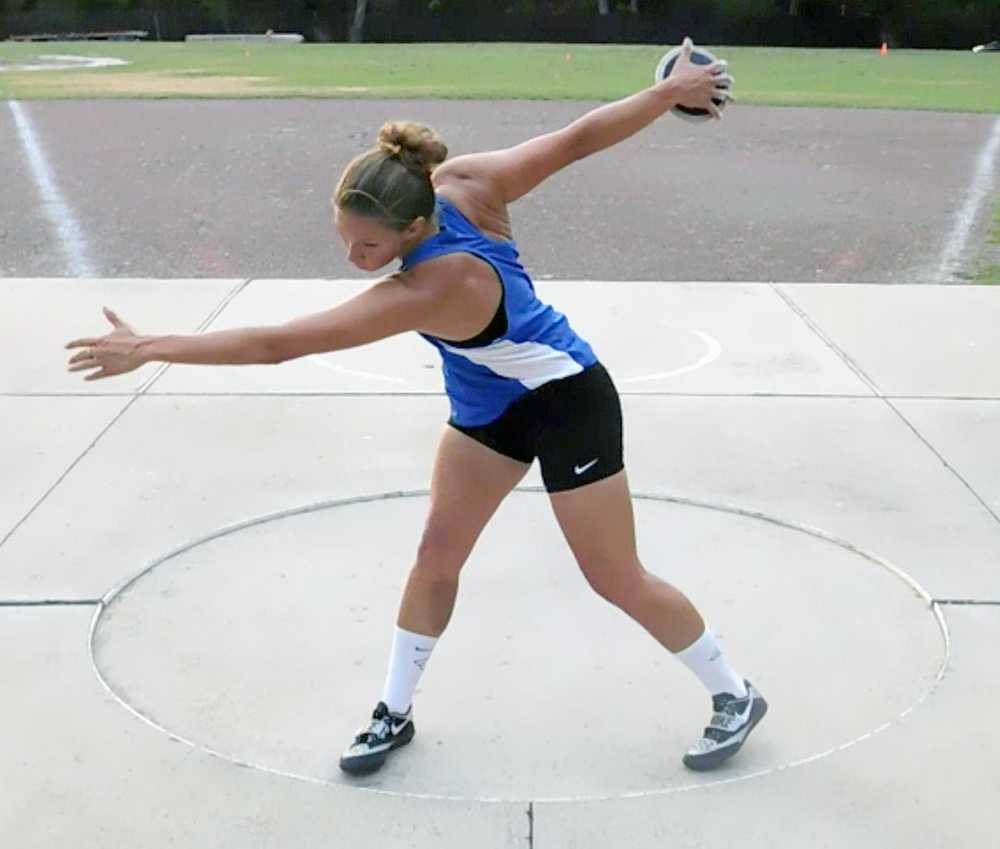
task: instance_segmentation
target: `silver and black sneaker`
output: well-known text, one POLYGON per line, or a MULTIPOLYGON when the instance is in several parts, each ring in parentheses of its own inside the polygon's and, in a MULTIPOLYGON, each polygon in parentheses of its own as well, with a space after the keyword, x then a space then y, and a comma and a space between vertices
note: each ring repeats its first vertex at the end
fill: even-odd
POLYGON ((713 696, 713 716, 704 731, 704 736, 684 755, 683 762, 689 768, 700 771, 714 769, 739 751, 749 734, 766 713, 768 708, 767 702, 748 680, 743 679, 748 694, 742 698, 730 693, 721 693, 713 696))
POLYGON ((384 763, 388 756, 389 752, 410 742, 414 736, 415 728, 412 720, 413 710, 412 704, 405 714, 397 714, 390 712, 386 704, 380 701, 375 708, 368 726, 360 729, 351 745, 345 750, 340 759, 340 768, 345 772, 356 775, 367 774, 378 770, 384 763))

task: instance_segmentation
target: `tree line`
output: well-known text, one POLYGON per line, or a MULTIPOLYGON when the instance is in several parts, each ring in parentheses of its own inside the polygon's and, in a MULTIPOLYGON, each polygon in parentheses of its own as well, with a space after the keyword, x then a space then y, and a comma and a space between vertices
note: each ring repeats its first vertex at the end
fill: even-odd
POLYGON ((695 27, 693 34, 705 43, 800 43, 821 46, 852 46, 852 41, 866 43, 879 38, 895 40, 902 46, 964 46, 969 37, 983 41, 1000 37, 1000 0, 395 0, 0 0, 0 35, 21 26, 64 25, 152 24, 154 37, 178 38, 186 31, 213 26, 223 31, 293 28, 315 41, 362 40, 516 40, 669 42, 678 36, 674 30, 695 27))

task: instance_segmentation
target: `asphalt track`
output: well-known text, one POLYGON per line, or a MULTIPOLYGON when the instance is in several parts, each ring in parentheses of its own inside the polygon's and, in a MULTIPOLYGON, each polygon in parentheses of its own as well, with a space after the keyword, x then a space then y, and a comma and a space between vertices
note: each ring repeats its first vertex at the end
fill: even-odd
MULTIPOLYGON (((512 207, 515 232, 527 269, 539 279, 913 283, 938 281, 941 253, 973 179, 974 163, 990 133, 996 116, 904 111, 746 107, 735 105, 721 124, 692 126, 667 116, 626 142, 564 170, 512 207)), ((506 146, 564 125, 597 104, 580 102, 267 100, 37 101, 22 104, 59 189, 87 247, 97 277, 325 278, 356 277, 332 228, 328 201, 334 182, 348 160, 371 144, 384 119, 420 120, 439 129, 455 154, 506 146)), ((11 110, 0 110, 3 202, 0 206, 0 277, 71 277, 17 135, 11 110)), ((981 242, 989 205, 983 205, 969 244, 981 242)))

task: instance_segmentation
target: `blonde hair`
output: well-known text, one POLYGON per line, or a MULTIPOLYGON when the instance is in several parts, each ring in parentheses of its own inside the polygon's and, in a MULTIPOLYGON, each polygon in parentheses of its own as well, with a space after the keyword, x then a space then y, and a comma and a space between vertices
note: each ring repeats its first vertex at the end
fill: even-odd
POLYGON ((333 201, 340 209, 375 219, 391 229, 402 231, 420 215, 430 220, 434 212, 434 192, 430 177, 434 168, 447 158, 447 148, 437 133, 429 127, 411 122, 388 122, 381 127, 375 147, 355 158, 346 168, 335 189, 333 201))

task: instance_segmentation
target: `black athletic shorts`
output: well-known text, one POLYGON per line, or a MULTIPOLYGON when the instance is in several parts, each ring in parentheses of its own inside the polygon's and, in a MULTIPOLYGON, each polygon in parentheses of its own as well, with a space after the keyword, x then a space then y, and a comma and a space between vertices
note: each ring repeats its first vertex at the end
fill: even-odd
POLYGON ((497 419, 483 426, 466 427, 449 420, 450 425, 497 452, 521 462, 530 463, 538 456, 545 488, 549 492, 570 490, 608 477, 623 469, 622 413, 618 394, 610 376, 600 362, 577 374, 549 382, 519 398, 497 419))

